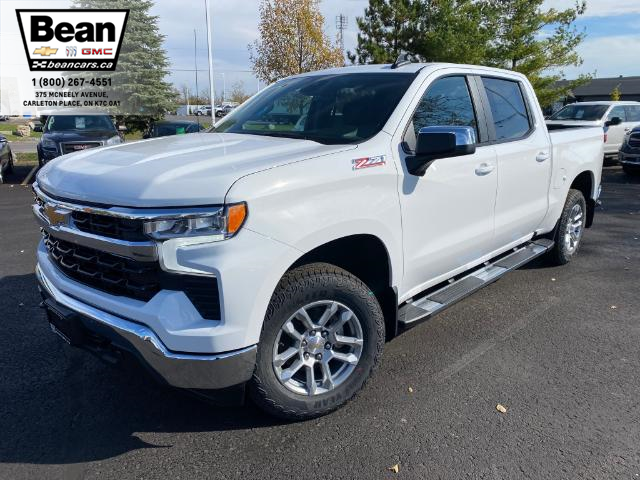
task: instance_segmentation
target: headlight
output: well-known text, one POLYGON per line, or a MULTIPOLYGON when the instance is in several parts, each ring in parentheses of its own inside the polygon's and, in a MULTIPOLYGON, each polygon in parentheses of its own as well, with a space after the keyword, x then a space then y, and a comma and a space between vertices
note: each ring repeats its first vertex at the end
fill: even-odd
POLYGON ((247 216, 247 205, 243 202, 222 207, 217 212, 206 214, 199 214, 191 216, 183 216, 175 218, 166 218, 158 220, 148 221, 144 224, 144 232, 153 239, 164 240, 175 238, 200 237, 208 236, 213 241, 219 241, 232 237, 240 230, 247 216))
POLYGON ((113 136, 115 137, 112 137, 105 142, 105 145, 108 146, 117 145, 122 143, 122 139, 118 136, 113 136))
POLYGON ((47 150, 53 150, 57 151, 57 144, 53 141, 49 139, 42 139, 41 142, 42 148, 46 149, 47 150))

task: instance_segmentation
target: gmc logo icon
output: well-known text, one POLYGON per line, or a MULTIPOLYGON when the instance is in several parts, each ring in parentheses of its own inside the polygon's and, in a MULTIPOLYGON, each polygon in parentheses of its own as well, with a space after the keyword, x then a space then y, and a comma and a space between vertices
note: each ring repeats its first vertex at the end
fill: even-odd
POLYGON ((56 9, 48 10, 18 9, 16 12, 25 50, 31 71, 113 71, 116 67, 129 14, 129 9, 98 10, 88 9, 56 9))

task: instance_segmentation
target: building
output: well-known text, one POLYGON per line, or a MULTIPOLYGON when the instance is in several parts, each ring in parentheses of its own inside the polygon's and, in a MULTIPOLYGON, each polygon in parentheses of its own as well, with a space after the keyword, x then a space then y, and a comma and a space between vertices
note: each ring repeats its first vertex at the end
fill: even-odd
MULTIPOLYGON (((607 101, 611 100, 611 94, 617 86, 620 92, 620 100, 629 101, 640 101, 640 76, 632 76, 626 77, 621 76, 609 78, 594 78, 589 82, 575 88, 565 97, 556 102, 551 106, 543 109, 546 116, 554 113, 561 109, 566 104, 577 102, 600 101, 607 101)), ((561 85, 568 83, 565 79, 557 83, 561 85)))

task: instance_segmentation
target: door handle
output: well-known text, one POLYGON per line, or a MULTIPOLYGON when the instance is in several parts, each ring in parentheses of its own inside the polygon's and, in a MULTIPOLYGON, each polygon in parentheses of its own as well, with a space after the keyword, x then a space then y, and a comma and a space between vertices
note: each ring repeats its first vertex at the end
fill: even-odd
POLYGON ((536 157, 536 161, 539 162, 543 162, 549 159, 549 154, 545 152, 539 152, 536 157))
POLYGON ((488 174, 492 172, 495 168, 495 166, 486 163, 482 163, 475 169, 475 173, 480 176, 483 176, 488 174))
POLYGON ((631 128, 628 127, 623 130, 626 132, 632 131, 631 130, 631 128))

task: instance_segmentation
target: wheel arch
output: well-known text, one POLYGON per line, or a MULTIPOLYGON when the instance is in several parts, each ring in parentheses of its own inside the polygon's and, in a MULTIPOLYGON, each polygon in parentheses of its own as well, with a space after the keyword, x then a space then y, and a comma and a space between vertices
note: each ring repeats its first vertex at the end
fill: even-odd
POLYGON ((386 333, 387 339, 393 338, 397 333, 397 290, 393 285, 393 267, 389 252, 383 241, 377 236, 370 234, 354 234, 329 241, 314 248, 303 254, 291 265, 287 271, 310 263, 323 262, 338 266, 357 277, 367 285, 376 297, 382 309, 385 320, 386 333))
POLYGON ((596 197, 594 176, 593 172, 586 170, 577 175, 571 184, 570 189, 573 189, 581 191, 586 201, 587 209, 587 215, 585 227, 588 228, 592 225, 594 217, 596 202, 595 197, 596 197))

